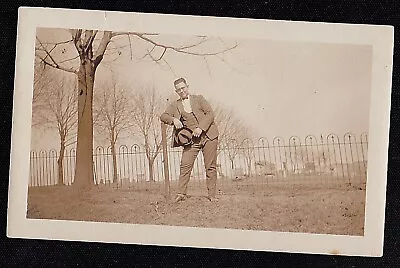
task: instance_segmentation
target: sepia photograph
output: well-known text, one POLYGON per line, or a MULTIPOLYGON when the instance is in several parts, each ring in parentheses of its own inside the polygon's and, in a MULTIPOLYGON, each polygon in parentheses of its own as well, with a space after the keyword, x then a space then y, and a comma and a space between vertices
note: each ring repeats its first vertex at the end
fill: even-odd
POLYGON ((15 107, 22 116, 15 117, 24 132, 13 127, 12 170, 23 170, 23 177, 10 173, 9 229, 25 229, 20 235, 56 239, 118 242, 117 237, 126 237, 124 243, 135 243, 355 255, 379 255, 382 249, 386 171, 385 154, 387 149, 393 28, 361 25, 358 34, 356 26, 274 21, 239 21, 235 19, 131 13, 59 10, 58 9, 22 9, 21 23, 18 34, 15 107), (78 226, 94 229, 92 224, 122 232, 108 240, 99 232, 71 235, 78 226), (64 25, 51 17, 46 23, 39 18, 44 12, 53 16, 74 16, 81 19, 64 25), (377 245, 358 248, 355 243, 363 243, 372 237, 377 245), (43 237, 47 230, 34 230, 42 223, 49 224, 47 237, 43 237), (197 237, 203 235, 219 240, 205 242, 197 237), (314 246, 301 247, 309 236, 314 246), (23 216, 25 223, 14 223, 23 216), (127 230, 140 236, 123 234, 127 230), (382 43, 375 43, 380 33, 382 43), (91 23, 84 22, 90 13, 91 23), (25 224, 33 231, 21 227, 25 224))

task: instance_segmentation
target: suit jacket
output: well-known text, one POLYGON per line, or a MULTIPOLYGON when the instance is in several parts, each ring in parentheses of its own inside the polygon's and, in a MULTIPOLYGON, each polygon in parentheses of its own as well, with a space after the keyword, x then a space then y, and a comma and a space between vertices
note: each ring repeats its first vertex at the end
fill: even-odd
MULTIPOLYGON (((202 129, 210 140, 217 138, 219 134, 217 126, 214 120, 214 113, 209 103, 205 99, 202 95, 190 95, 190 102, 192 109, 194 115, 199 123, 198 127, 202 129)), ((173 119, 176 118, 180 120, 183 111, 184 110, 181 98, 171 103, 164 113, 160 117, 161 121, 169 125, 173 125, 173 119)), ((172 147, 180 147, 176 143, 173 137, 173 142, 172 147)), ((174 138, 177 132, 175 126, 172 133, 174 138)))

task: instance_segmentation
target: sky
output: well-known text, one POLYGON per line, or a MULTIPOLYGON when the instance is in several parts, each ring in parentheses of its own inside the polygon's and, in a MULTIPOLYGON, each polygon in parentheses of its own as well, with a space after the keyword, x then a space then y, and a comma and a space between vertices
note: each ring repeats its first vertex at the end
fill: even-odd
MULTIPOLYGON (((372 61, 372 46, 359 45, 301 42, 260 39, 221 39, 216 37, 196 48, 197 52, 219 51, 237 43, 237 47, 219 56, 200 57, 168 51, 163 55, 173 71, 164 63, 157 64, 148 58, 141 59, 145 52, 151 48, 147 42, 131 38, 132 51, 126 36, 122 36, 115 39, 109 47, 113 53, 105 57, 96 74, 96 83, 101 83, 109 78, 112 70, 125 84, 135 86, 153 86, 165 96, 173 92, 173 80, 179 77, 186 77, 192 94, 201 94, 209 100, 222 103, 224 107, 234 109, 237 115, 248 125, 255 137, 265 137, 271 141, 273 137, 280 136, 286 139, 293 135, 303 139, 308 135, 327 135, 333 132, 341 137, 347 132, 352 132, 358 137, 363 133, 368 132, 372 61)), ((152 38, 158 42, 174 45, 190 44, 196 41, 198 37, 188 36, 159 35, 152 38)), ((64 40, 69 37, 66 30, 47 29, 38 31, 38 35, 42 41, 64 40)), ((67 47, 65 55, 75 55, 74 47, 67 47)), ((163 52, 154 50, 159 56, 163 52)), ((33 139, 40 137, 33 133, 33 139)), ((43 146, 39 141, 36 146, 43 146)))

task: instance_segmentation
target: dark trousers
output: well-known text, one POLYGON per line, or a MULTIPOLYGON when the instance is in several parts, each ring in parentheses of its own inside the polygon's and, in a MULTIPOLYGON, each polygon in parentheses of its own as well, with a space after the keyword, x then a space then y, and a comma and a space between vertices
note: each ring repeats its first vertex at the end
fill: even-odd
POLYGON ((203 154, 204 161, 206 172, 206 183, 209 197, 215 197, 216 191, 217 172, 216 168, 217 162, 217 152, 218 138, 211 140, 206 137, 203 132, 200 138, 191 145, 185 146, 183 150, 181 162, 180 167, 179 186, 178 191, 179 194, 187 194, 187 187, 190 179, 190 175, 192 171, 194 163, 199 152, 201 150, 203 154))

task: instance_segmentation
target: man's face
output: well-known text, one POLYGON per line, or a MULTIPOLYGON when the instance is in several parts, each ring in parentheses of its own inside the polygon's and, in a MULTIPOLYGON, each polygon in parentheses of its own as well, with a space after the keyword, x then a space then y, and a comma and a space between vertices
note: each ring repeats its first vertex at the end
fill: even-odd
POLYGON ((189 93, 188 92, 188 87, 186 83, 182 82, 179 83, 175 85, 176 92, 182 99, 187 98, 189 93))

